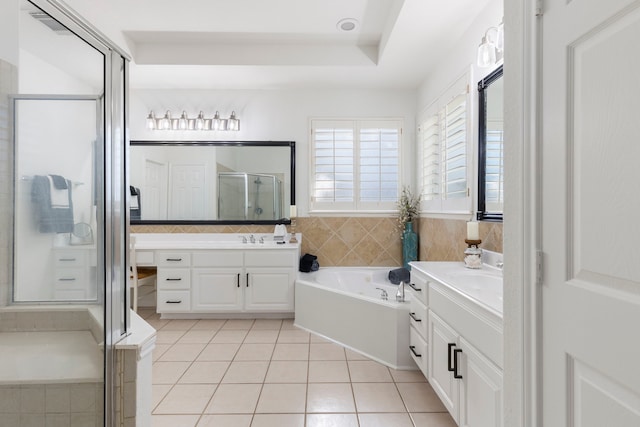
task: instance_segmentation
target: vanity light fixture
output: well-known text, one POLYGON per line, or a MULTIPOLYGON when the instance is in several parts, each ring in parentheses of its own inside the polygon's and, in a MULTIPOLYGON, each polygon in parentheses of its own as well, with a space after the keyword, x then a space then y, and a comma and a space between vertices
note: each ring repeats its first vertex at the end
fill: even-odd
POLYGON ((503 19, 497 27, 489 27, 486 31, 478 48, 477 57, 477 65, 480 67, 490 67, 502 60, 504 53, 504 26, 503 19))
POLYGON ((204 114, 201 110, 196 118, 189 118, 186 111, 182 111, 180 118, 174 120, 171 116, 171 113, 168 109, 164 116, 160 118, 156 118, 152 110, 146 118, 146 128, 149 130, 199 130, 208 131, 212 130, 219 131, 240 131, 240 121, 237 117, 235 111, 232 112, 229 118, 222 118, 217 110, 212 119, 205 118, 204 114))

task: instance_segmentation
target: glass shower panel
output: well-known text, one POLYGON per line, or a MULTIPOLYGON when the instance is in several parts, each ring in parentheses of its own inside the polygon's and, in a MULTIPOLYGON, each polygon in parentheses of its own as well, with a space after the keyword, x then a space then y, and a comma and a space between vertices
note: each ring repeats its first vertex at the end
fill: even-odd
POLYGON ((40 95, 36 97, 19 97, 14 100, 15 196, 14 292, 13 297, 14 302, 73 301, 97 301, 102 292, 98 288, 96 238, 96 209, 95 150, 99 137, 99 124, 100 100, 92 97, 70 96, 46 98, 40 95))
POLYGON ((218 211, 220 220, 250 220, 254 221, 267 220, 273 220, 282 218, 282 180, 275 175, 263 174, 253 174, 237 172, 219 172, 218 177, 218 211))

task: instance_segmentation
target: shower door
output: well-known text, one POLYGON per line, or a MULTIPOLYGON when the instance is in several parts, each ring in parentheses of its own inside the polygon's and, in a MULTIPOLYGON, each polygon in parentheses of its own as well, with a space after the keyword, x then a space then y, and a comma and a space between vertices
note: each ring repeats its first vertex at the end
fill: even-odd
POLYGON ((18 0, 15 5, 19 33, 15 42, 20 58, 17 66, 0 60, 0 129, 11 130, 0 134, 3 149, 0 158, 0 272, 0 347, 8 351, 0 351, 0 393, 3 397, 2 425, 20 426, 43 425, 78 425, 99 427, 115 425, 115 383, 113 346, 126 332, 126 262, 124 170, 126 148, 125 91, 127 59, 97 32, 55 0, 18 0), (53 394, 56 399, 44 401, 53 394))

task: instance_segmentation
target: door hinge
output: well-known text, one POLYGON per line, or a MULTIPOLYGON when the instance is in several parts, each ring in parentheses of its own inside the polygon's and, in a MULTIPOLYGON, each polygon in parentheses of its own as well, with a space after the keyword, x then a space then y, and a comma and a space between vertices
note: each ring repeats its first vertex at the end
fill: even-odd
POLYGON ((541 17, 543 14, 543 0, 536 0, 535 7, 535 16, 537 17, 541 17))
POLYGON ((544 259, 544 255, 542 251, 538 250, 537 252, 536 250, 536 284, 542 287, 543 281, 544 267, 543 263, 544 259))

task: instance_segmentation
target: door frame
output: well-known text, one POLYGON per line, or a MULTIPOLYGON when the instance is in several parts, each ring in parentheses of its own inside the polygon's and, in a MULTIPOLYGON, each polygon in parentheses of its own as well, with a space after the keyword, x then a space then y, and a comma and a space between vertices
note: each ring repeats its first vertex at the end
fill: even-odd
POLYGON ((543 260, 539 255, 540 241, 540 157, 538 140, 539 134, 539 69, 541 56, 539 23, 542 12, 542 0, 504 0, 505 44, 505 139, 514 143, 505 145, 505 190, 504 249, 504 349, 504 425, 528 427, 538 426, 542 418, 540 393, 542 377, 540 365, 541 337, 541 305, 540 288, 537 284, 539 266, 543 260))

